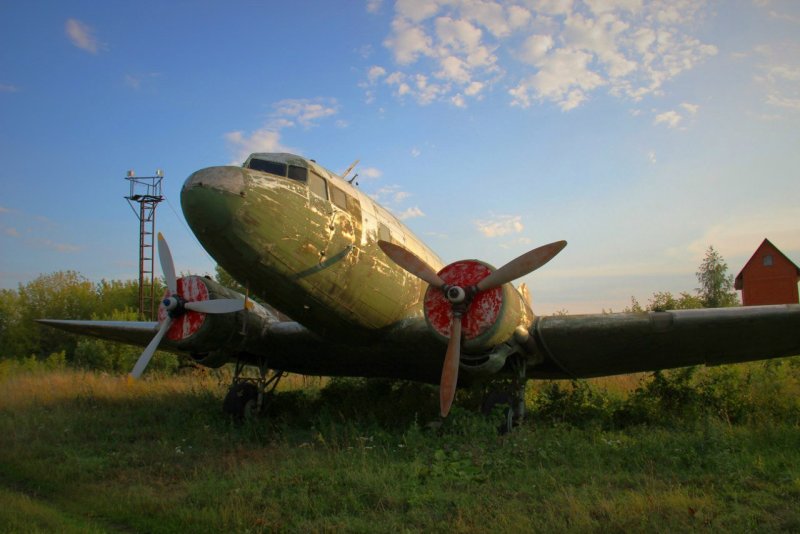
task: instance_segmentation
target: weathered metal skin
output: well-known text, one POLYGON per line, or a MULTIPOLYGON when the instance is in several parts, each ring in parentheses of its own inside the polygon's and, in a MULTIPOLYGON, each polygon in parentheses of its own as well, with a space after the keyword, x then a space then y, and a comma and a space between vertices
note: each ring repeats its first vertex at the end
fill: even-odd
MULTIPOLYGON (((201 243, 220 264, 254 293, 323 337, 368 343, 381 335, 381 330, 411 315, 421 314, 422 284, 386 258, 376 246, 378 224, 401 225, 393 217, 377 209, 369 198, 328 173, 329 182, 344 190, 363 207, 368 203, 371 209, 346 211, 315 195, 303 184, 289 179, 237 167, 214 167, 196 172, 187 179, 181 197, 186 218, 201 243), (357 220, 354 214, 362 215, 362 220, 357 220)), ((426 248, 423 252, 441 266, 440 260, 426 248)), ((396 234, 401 236, 411 232, 404 228, 396 234)), ((294 163, 309 163, 299 157, 294 163)))

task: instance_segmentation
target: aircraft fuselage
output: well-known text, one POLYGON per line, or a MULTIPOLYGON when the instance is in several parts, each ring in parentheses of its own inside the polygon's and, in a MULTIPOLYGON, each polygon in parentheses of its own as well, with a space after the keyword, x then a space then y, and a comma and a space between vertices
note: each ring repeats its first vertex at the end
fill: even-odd
POLYGON ((240 167, 228 166, 206 168, 193 173, 182 187, 181 202, 186 219, 203 246, 219 264, 253 293, 312 330, 325 337, 367 342, 384 329, 408 317, 421 316, 425 285, 389 260, 377 246, 378 239, 394 242, 412 251, 437 269, 442 268, 442 261, 395 217, 358 189, 310 160, 289 154, 254 154, 240 167))

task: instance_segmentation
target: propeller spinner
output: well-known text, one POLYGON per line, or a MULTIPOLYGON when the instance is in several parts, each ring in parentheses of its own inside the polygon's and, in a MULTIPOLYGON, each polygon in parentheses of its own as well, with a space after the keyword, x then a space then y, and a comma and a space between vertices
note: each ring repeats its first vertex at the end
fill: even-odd
POLYGON ((492 272, 476 283, 464 287, 454 284, 447 284, 438 273, 423 260, 401 246, 385 241, 378 241, 379 246, 396 264, 440 291, 449 303, 452 317, 450 325, 450 333, 440 383, 440 412, 442 417, 446 417, 451 408, 457 385, 463 323, 464 317, 473 301, 481 294, 499 287, 532 272, 547 263, 568 244, 562 240, 536 248, 516 258, 500 268, 492 272))
POLYGON ((188 295, 184 294, 183 287, 180 292, 171 253, 167 243, 162 234, 158 233, 158 248, 160 264, 166 281, 168 296, 163 299, 160 305, 160 311, 165 312, 166 316, 154 337, 144 350, 130 374, 132 378, 137 379, 141 376, 163 338, 167 333, 175 320, 179 318, 188 311, 192 311, 207 314, 221 314, 241 311, 248 307, 246 302, 238 299, 190 300, 188 295))

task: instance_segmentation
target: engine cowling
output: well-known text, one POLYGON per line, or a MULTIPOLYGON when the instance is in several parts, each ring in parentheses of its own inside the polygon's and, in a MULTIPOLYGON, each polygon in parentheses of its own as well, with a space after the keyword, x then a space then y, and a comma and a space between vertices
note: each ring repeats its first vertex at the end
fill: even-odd
MULTIPOLYGON (((250 301, 249 309, 232 313, 210 314, 188 310, 173 319, 172 324, 164 337, 179 350, 189 352, 194 360, 204 366, 215 368, 236 360, 238 352, 246 347, 248 333, 263 333, 269 325, 279 319, 257 303, 250 301)), ((244 299, 244 296, 223 286, 209 278, 191 275, 177 279, 177 294, 187 302, 221 299, 244 299)), ((159 309, 159 323, 167 318, 167 311, 162 305, 159 309)), ((169 296, 168 290, 164 296, 169 296)))
MULTIPOLYGON (((462 317, 462 351, 471 354, 481 354, 512 338, 517 327, 530 322, 530 312, 520 295, 511 284, 506 284, 478 293, 472 301, 462 317)), ((429 286, 424 297, 424 312, 427 323, 436 336, 446 343, 450 336, 450 329, 453 315, 451 303, 439 288, 429 286)), ((476 285, 481 280, 487 277, 494 269, 489 264, 476 260, 460 260, 445 266, 437 275, 448 284, 464 288, 476 285)))

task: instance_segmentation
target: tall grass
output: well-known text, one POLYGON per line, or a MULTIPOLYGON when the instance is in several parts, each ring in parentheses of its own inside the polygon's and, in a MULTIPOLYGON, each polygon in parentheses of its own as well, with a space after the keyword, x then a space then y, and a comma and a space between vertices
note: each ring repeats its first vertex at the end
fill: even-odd
POLYGON ((440 427, 427 426, 437 407, 437 388, 410 383, 346 379, 319 381, 292 377, 282 384, 264 419, 235 426, 220 413, 228 379, 227 372, 158 376, 130 385, 120 376, 56 369, 16 369, 0 374, 0 531, 144 531, 148 532, 395 531, 501 532, 508 531, 675 530, 799 530, 800 520, 800 413, 797 405, 800 364, 796 358, 744 366, 672 371, 653 377, 614 378, 582 382, 534 383, 528 389, 529 418, 515 433, 498 437, 493 423, 465 408, 481 396, 461 390, 451 417, 440 427))

